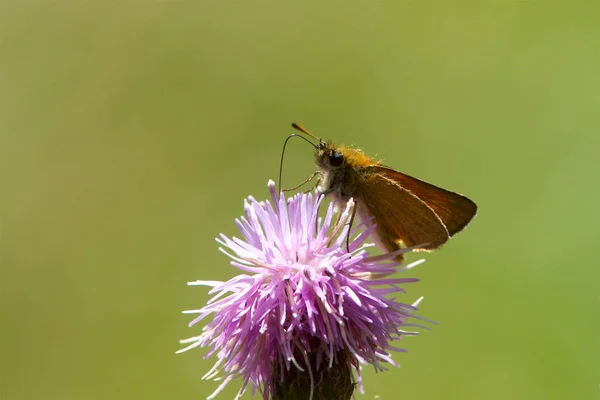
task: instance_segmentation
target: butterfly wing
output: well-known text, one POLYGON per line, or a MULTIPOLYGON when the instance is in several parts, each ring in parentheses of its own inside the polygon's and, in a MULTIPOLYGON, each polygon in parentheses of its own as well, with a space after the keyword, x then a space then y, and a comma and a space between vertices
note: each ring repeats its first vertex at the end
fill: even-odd
POLYGON ((447 241, 449 237, 448 232, 442 221, 430 207, 413 194, 391 179, 382 174, 376 173, 367 173, 362 176, 362 183, 357 188, 356 198, 359 214, 364 219, 372 216, 377 224, 375 239, 379 245, 391 252, 400 248, 400 244, 409 247, 423 245, 417 250, 432 250, 437 248, 447 241))
POLYGON ((413 177, 385 167, 379 166, 373 166, 368 168, 374 173, 378 173, 392 180, 427 204, 436 214, 442 221, 446 227, 450 236, 462 230, 472 219, 476 215, 477 207, 475 203, 466 197, 461 195, 438 187, 413 177))

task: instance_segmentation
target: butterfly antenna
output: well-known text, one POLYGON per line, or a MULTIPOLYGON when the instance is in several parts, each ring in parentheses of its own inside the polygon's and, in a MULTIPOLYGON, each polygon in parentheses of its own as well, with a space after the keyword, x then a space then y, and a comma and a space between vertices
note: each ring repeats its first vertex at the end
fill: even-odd
POLYGON ((311 133, 303 127, 295 123, 292 123, 291 126, 295 129, 299 131, 320 142, 322 142, 322 140, 311 133))

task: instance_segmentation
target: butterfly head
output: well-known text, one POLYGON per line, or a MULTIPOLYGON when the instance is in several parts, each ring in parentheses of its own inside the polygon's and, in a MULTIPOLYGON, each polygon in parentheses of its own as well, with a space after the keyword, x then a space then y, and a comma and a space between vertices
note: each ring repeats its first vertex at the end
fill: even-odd
POLYGON ((344 165, 346 160, 344 154, 335 146, 330 142, 320 141, 315 153, 316 162, 319 168, 323 170, 330 170, 339 168, 344 165))

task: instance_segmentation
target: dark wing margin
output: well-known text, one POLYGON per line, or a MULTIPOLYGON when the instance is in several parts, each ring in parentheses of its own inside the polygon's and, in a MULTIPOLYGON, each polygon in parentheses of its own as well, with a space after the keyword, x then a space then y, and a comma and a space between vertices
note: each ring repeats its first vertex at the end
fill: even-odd
POLYGON ((463 195, 446 190, 426 182, 386 167, 378 166, 373 166, 368 168, 375 173, 379 173, 392 180, 416 196, 429 206, 438 216, 442 221, 446 227, 450 237, 464 229, 477 213, 477 205, 472 201, 463 195))

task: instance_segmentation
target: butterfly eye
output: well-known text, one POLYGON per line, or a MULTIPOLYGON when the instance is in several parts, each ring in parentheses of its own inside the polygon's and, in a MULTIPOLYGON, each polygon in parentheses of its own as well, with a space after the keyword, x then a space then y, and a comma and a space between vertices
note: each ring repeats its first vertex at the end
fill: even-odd
POLYGON ((344 159, 342 154, 338 152, 335 152, 330 155, 329 156, 329 162, 332 167, 339 167, 343 164, 344 160, 344 159))

